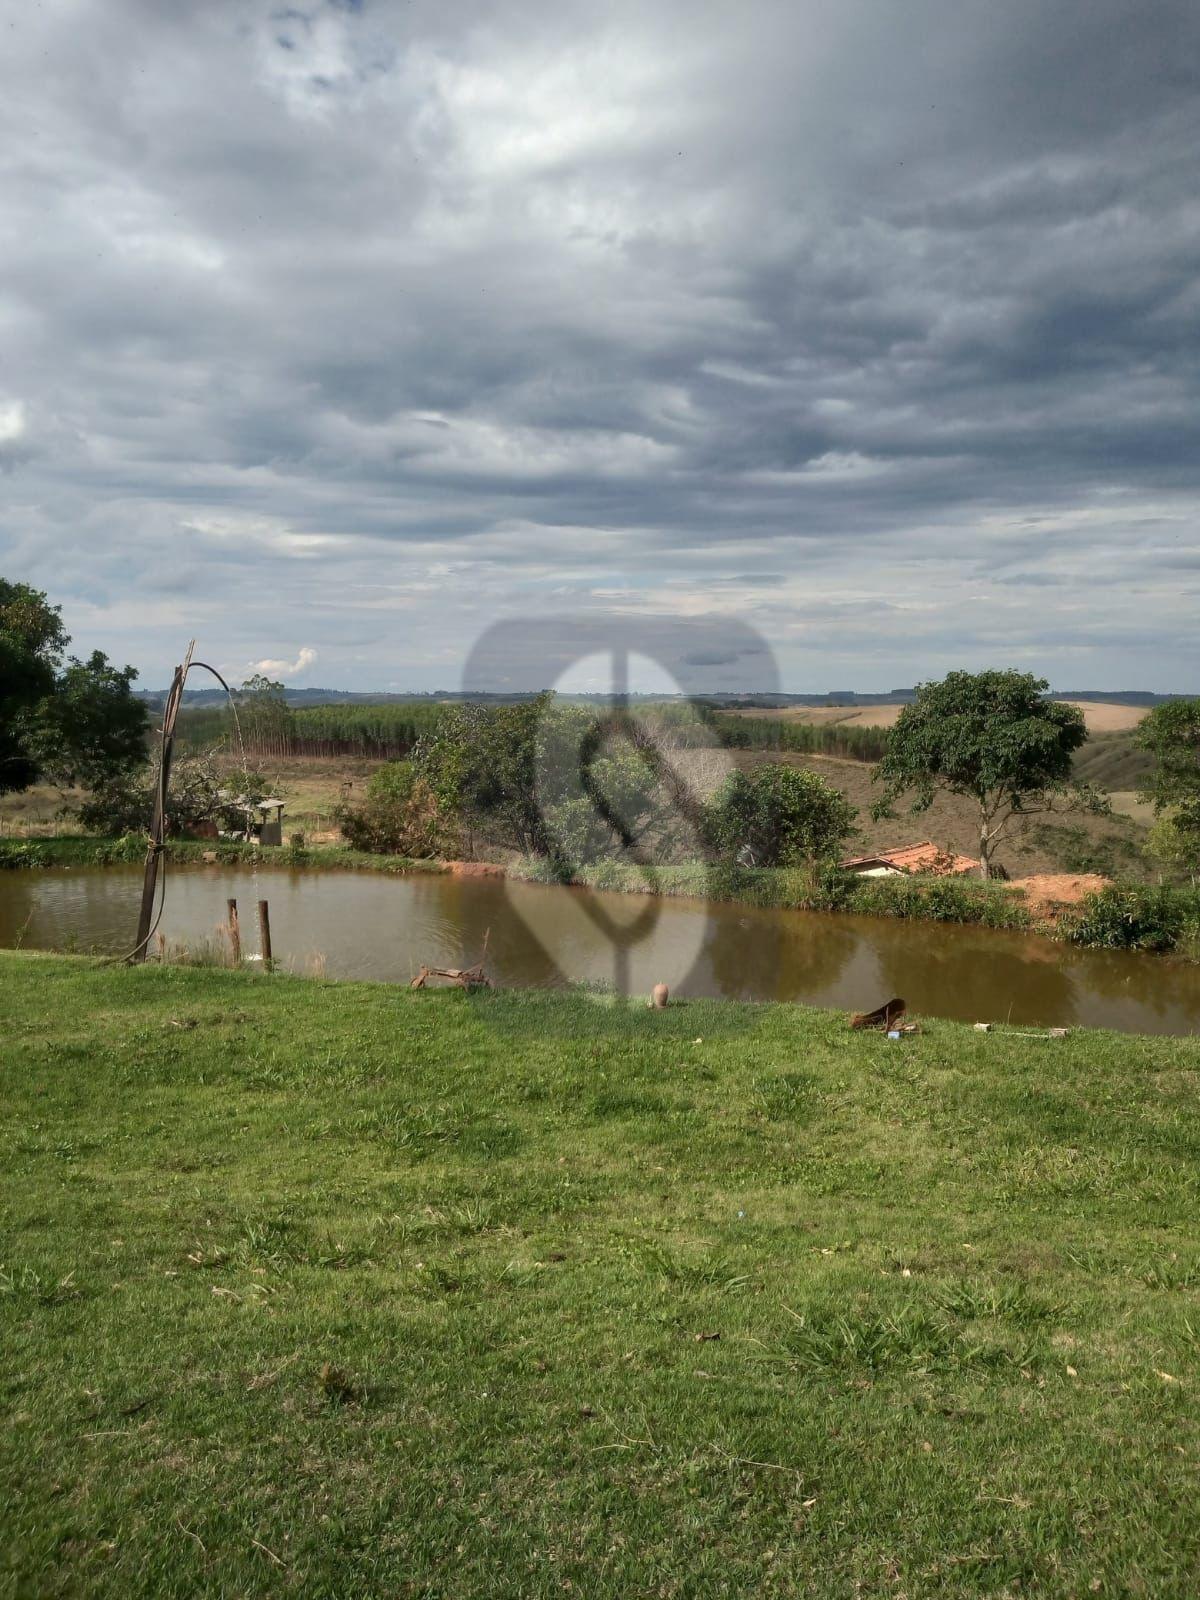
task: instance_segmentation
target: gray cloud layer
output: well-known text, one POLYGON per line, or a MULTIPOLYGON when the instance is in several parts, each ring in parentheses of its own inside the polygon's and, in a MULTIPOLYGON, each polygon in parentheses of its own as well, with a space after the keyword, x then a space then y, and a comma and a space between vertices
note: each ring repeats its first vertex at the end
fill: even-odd
POLYGON ((347 3, 165 7, 151 0, 59 0, 0 23, 0 571, 33 579, 63 599, 77 642, 135 660, 156 683, 192 632, 223 666, 303 659, 305 679, 360 687, 451 685, 476 635, 498 615, 619 611, 741 617, 765 633, 790 687, 898 685, 958 663, 1011 662, 1043 669, 1058 685, 1198 686, 1200 192, 1200 13, 1191 1, 1035 0, 718 6, 657 0, 624 6, 347 3))

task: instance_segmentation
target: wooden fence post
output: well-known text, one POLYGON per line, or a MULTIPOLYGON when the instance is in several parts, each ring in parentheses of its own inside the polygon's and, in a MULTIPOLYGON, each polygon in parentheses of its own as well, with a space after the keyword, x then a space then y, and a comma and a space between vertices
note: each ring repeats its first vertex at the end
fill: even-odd
POLYGON ((228 929, 234 964, 240 966, 242 959, 238 910, 236 898, 230 898, 227 903, 228 909, 228 929))
POLYGON ((260 935, 260 944, 264 968, 270 970, 272 963, 272 952, 268 902, 266 899, 258 901, 258 911, 260 935))

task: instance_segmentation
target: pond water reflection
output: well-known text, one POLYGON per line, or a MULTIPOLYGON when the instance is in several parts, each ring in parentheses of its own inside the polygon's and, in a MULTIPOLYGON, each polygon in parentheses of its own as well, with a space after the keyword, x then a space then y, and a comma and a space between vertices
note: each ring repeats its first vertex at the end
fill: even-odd
MULTIPOLYGON (((171 869, 163 930, 171 940, 202 938, 224 921, 227 898, 240 900, 246 948, 255 950, 254 901, 269 899, 275 953, 281 964, 301 971, 319 955, 329 976, 407 981, 422 962, 453 967, 477 961, 488 935, 488 970, 501 985, 528 986, 613 982, 614 960, 610 937, 593 918, 624 926, 650 913, 650 933, 627 952, 628 990, 644 994, 661 978, 678 994, 802 1002, 847 1009, 870 1008, 893 994, 903 995, 914 1013, 1045 1026, 1086 1024, 1141 1032, 1190 1033, 1200 1028, 1200 967, 1156 957, 1071 949, 1039 937, 946 924, 753 908, 694 900, 661 900, 445 875, 390 876, 365 873, 214 867, 171 869)), ((140 886, 140 868, 0 872, 0 945, 118 952, 132 944, 140 886)))

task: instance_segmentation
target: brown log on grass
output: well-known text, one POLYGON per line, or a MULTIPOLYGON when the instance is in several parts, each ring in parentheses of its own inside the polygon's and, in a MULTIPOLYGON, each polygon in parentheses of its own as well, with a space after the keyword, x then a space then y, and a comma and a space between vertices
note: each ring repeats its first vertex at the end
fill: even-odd
POLYGON ((851 1015, 850 1023, 851 1029, 870 1029, 874 1028, 891 1029, 906 1011, 906 1002, 897 996, 873 1011, 851 1015))

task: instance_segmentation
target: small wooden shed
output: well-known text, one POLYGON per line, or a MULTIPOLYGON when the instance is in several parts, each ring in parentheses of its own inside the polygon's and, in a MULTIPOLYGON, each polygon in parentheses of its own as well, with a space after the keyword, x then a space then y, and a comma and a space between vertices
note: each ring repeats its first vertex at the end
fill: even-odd
POLYGON ((261 845, 281 846, 284 838, 282 833, 284 809, 284 801, 274 798, 265 798, 259 802, 254 809, 257 814, 252 824, 253 835, 261 845))
POLYGON ((232 836, 266 845, 280 846, 283 841, 282 829, 285 801, 270 797, 257 801, 248 800, 246 796, 239 795, 226 803, 227 813, 235 813, 244 820, 244 825, 233 832, 232 836))

